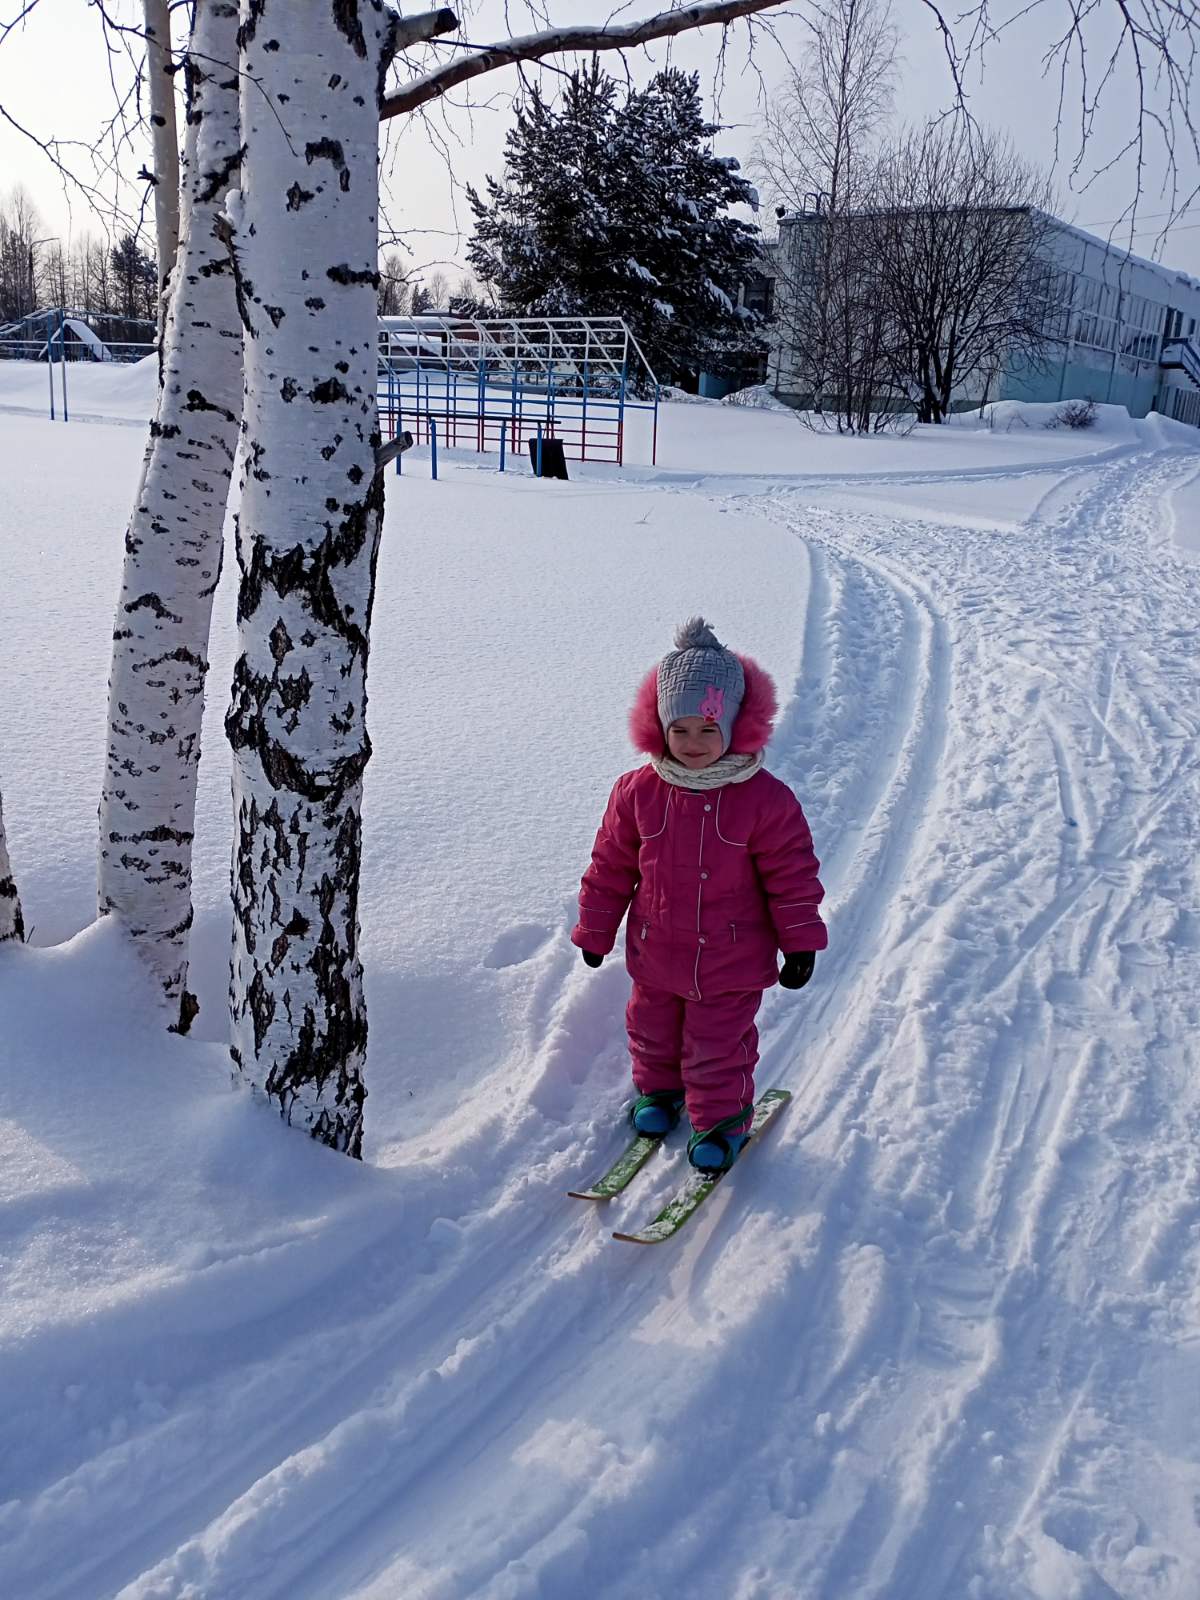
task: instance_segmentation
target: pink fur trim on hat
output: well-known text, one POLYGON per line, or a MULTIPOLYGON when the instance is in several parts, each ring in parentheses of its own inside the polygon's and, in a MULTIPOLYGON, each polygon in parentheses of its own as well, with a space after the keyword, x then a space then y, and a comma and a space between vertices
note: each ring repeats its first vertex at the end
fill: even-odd
MULTIPOLYGON (((750 658, 735 652, 745 673, 745 693, 734 724, 728 753, 749 754, 764 748, 770 737, 777 709, 777 697, 774 683, 768 673, 750 658)), ((664 731, 658 718, 657 701, 657 665, 649 670, 639 686, 629 717, 629 733, 635 748, 650 755, 663 756, 667 749, 664 731)))

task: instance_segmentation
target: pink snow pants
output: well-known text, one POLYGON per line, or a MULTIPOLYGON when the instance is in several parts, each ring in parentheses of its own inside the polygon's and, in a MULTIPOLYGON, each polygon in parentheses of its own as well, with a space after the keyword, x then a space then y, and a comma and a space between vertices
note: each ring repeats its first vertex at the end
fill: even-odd
POLYGON ((758 1059, 758 1034, 754 1020, 762 1000, 763 990, 719 994, 704 1000, 688 1000, 670 991, 634 983, 626 1014, 634 1083, 641 1094, 682 1088, 693 1129, 706 1130, 754 1102, 753 1072, 758 1059))

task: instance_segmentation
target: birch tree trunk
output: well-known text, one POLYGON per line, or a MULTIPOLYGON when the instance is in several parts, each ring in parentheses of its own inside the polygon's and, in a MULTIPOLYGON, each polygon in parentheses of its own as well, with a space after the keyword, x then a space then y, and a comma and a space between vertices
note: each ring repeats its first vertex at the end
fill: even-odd
POLYGON ((12 871, 7 849, 3 815, 2 797, 0 797, 0 944, 9 941, 23 941, 25 932, 20 902, 12 871))
POLYGON ((109 735, 100 812, 98 896, 100 914, 116 914, 163 987, 164 996, 185 1032, 197 1008, 186 987, 191 904, 191 860, 212 597, 220 575, 224 515, 236 449, 241 403, 241 334, 228 251, 214 229, 240 156, 236 38, 238 18, 234 0, 198 0, 185 70, 188 100, 181 253, 171 292, 163 359, 163 378, 135 506, 129 523, 109 682, 109 735))
POLYGON ((235 921, 231 985, 232 1055, 249 1082, 276 1102, 284 1119, 338 1150, 360 1156, 367 1028, 358 945, 362 775, 371 751, 365 725, 368 640, 383 499, 383 477, 376 472, 378 107, 382 79, 394 46, 396 18, 376 0, 317 0, 300 8, 285 0, 243 0, 241 40, 243 158, 241 191, 229 201, 232 249, 245 334, 245 412, 239 521, 239 650, 226 729, 234 751, 235 850, 233 880, 235 921))
POLYGON ((168 0, 143 0, 143 29, 147 44, 147 70, 154 157, 154 191, 159 292, 159 328, 160 344, 164 330, 167 288, 177 257, 180 232, 180 171, 169 10, 168 0))

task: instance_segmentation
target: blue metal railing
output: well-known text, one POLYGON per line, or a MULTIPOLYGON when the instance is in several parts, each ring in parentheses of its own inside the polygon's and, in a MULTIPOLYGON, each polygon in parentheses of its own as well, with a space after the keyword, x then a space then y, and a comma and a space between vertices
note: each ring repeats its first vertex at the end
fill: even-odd
POLYGON ((431 314, 412 318, 383 318, 380 327, 378 399, 384 434, 397 430, 399 415, 411 420, 415 443, 427 442, 435 424, 440 446, 517 455, 539 434, 562 443, 564 454, 573 459, 623 462, 628 414, 643 410, 651 424, 651 457, 656 454, 659 393, 657 382, 625 324, 618 319, 557 318, 471 319, 431 314))

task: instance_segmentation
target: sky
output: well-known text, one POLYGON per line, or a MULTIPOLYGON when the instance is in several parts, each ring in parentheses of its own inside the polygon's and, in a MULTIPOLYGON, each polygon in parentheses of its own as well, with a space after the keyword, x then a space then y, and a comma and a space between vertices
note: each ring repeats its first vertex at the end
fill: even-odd
MULTIPOLYGON (((465 264, 471 219, 464 188, 499 170, 518 74, 510 68, 475 83, 471 108, 461 93, 423 118, 398 119, 385 128, 384 217, 392 232, 402 235, 408 270, 417 279, 441 268, 453 279, 465 264)), ((122 89, 131 79, 127 61, 107 60, 97 11, 80 0, 37 0, 27 17, 0 42, 0 108, 39 136, 91 142, 112 113, 115 83, 122 89)), ((732 30, 721 55, 719 30, 696 32, 631 53, 626 66, 639 84, 668 62, 699 70, 710 104, 725 125, 717 148, 748 163, 764 96, 783 81, 803 42, 805 8, 795 5, 779 13, 769 30, 756 29, 751 51, 743 24, 732 30)), ((1008 133, 1022 155, 1049 167, 1054 157, 1057 79, 1041 75, 1041 58, 1066 17, 1066 0, 1045 0, 991 46, 981 73, 973 69, 964 80, 971 109, 980 122, 1008 133)), ((1129 244, 1129 225, 1120 225, 1138 188, 1131 154, 1084 189, 1084 179, 1111 160, 1137 129, 1135 104, 1129 77, 1118 72, 1099 108, 1081 173, 1070 172, 1078 147, 1079 102, 1076 83, 1068 85, 1066 127, 1054 174, 1060 195, 1059 216, 1104 236, 1129 244)), ((896 102, 897 120, 914 123, 947 109, 954 89, 933 13, 921 0, 893 0, 893 18, 901 33, 902 67, 896 102)), ((70 195, 42 152, 0 117, 0 196, 18 182, 32 194, 49 234, 65 238, 100 228, 79 194, 70 195)), ((1200 201, 1193 202, 1162 239, 1171 197, 1161 195, 1162 161, 1151 148, 1132 248, 1200 277, 1200 201)), ((542 26, 525 4, 480 0, 467 15, 466 37, 485 43, 542 26)), ((145 160, 145 146, 136 138, 120 155, 126 201, 136 207, 140 185, 129 183, 145 160)), ((607 10, 589 0, 562 0, 552 11, 555 22, 601 21, 607 10)), ((132 23, 141 9, 131 0, 116 0, 109 13, 132 23)), ((653 12, 657 0, 621 8, 620 20, 653 12)), ((25 0, 0 0, 0 20, 18 16, 25 0)), ((1113 36, 1096 34, 1092 76, 1113 36)), ((1184 190, 1200 181, 1195 159, 1181 169, 1184 190)), ((83 151, 68 148, 68 159, 81 166, 83 151)), ((615 54, 606 63, 612 71, 622 70, 615 54)), ((176 11, 176 27, 182 30, 186 13, 176 11)))

